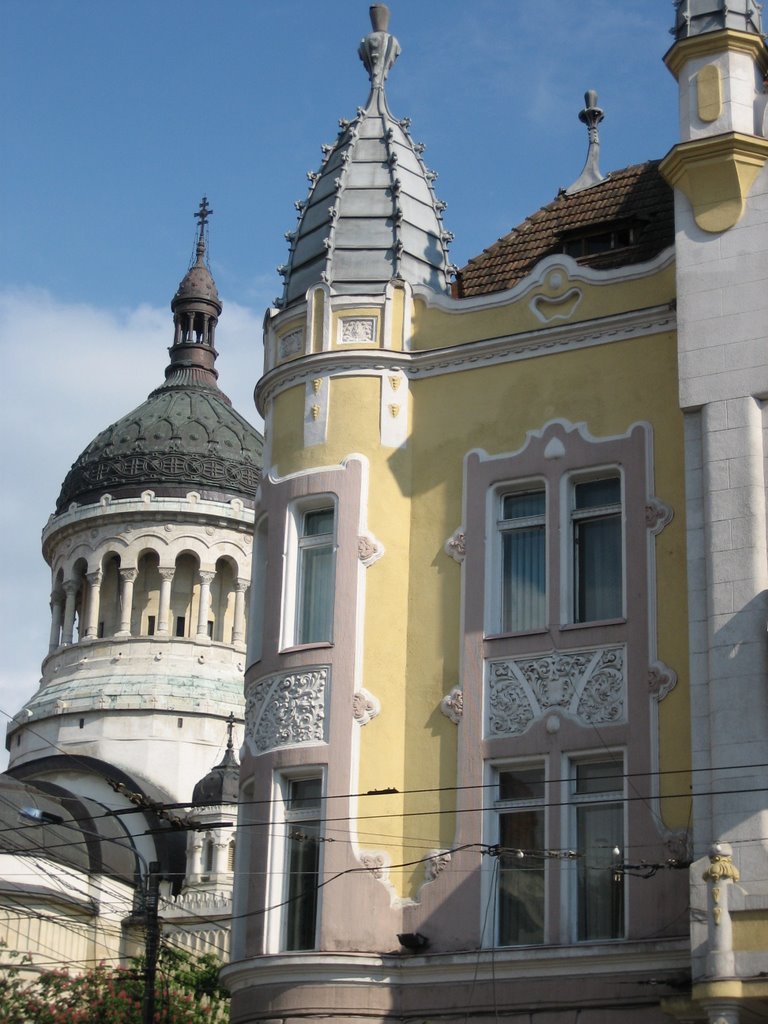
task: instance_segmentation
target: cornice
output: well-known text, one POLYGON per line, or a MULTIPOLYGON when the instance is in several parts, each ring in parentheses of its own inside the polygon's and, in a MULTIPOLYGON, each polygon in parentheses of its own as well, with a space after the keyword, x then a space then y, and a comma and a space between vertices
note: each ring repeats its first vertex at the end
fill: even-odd
POLYGON ((260 414, 264 416, 268 402, 285 389, 306 383, 320 376, 375 376, 399 370, 411 380, 457 372, 482 366, 502 364, 568 350, 590 347, 668 331, 676 329, 676 313, 666 304, 593 320, 473 341, 454 346, 419 352, 395 352, 378 349, 351 352, 331 351, 310 355, 273 368, 256 385, 255 397, 260 414))
POLYGON ((726 51, 741 53, 751 56, 764 75, 768 70, 768 49, 762 36, 752 33, 741 32, 733 29, 725 29, 715 32, 709 32, 690 37, 674 44, 663 57, 664 62, 676 79, 687 62, 696 58, 716 56, 726 51))
POLYGON ((267 955, 233 963, 224 967, 222 976, 231 992, 247 989, 255 985, 268 986, 328 984, 363 986, 374 984, 428 985, 469 983, 473 981, 581 977, 586 973, 603 976, 634 971, 679 972, 689 965, 691 947, 685 939, 672 939, 668 941, 604 943, 529 948, 523 951, 512 948, 413 956, 406 960, 398 956, 377 956, 349 953, 309 953, 301 955, 267 955))
POLYGON ((123 521, 131 520, 134 529, 136 519, 142 519, 147 525, 170 521, 174 523, 197 524, 201 526, 213 525, 220 529, 230 529, 240 532, 252 526, 256 512, 240 498, 235 498, 227 503, 195 498, 192 491, 184 498, 157 497, 150 491, 146 491, 147 497, 107 500, 105 495, 99 502, 74 507, 58 515, 52 514, 42 531, 42 543, 44 556, 53 544, 84 529, 92 529, 97 523, 116 526, 123 521))

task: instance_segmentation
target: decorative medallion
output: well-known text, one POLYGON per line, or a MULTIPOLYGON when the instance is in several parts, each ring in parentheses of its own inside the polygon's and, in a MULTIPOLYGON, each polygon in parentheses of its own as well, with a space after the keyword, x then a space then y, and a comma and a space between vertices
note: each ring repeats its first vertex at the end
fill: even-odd
POLYGON ((433 881, 451 864, 451 852, 444 850, 435 849, 428 852, 425 862, 425 880, 428 882, 433 881))
POLYGON ((454 724, 458 725, 463 715, 463 690, 457 685, 446 695, 442 699, 440 703, 440 709, 441 713, 451 720, 454 724))
POLYGON ((371 694, 366 689, 361 689, 353 695, 353 718, 359 725, 363 726, 367 724, 380 713, 381 708, 379 700, 371 694))
POLYGON ((664 528, 673 518, 673 509, 655 497, 651 497, 646 504, 645 509, 645 519, 646 527, 655 535, 659 534, 664 528))
POLYGON ((661 661, 655 661, 649 666, 648 675, 648 684, 650 693, 660 702, 675 686, 677 682, 677 677, 675 672, 661 661))
POLYGON ((370 533, 358 535, 358 558, 367 568, 384 555, 384 546, 370 533))
POLYGON ((340 318, 338 343, 351 345, 358 344, 371 344, 376 342, 376 317, 366 318, 340 318))
POLYGON ((380 852, 370 852, 368 853, 361 853, 359 859, 364 868, 368 869, 375 879, 382 880, 387 876, 389 865, 389 859, 386 853, 380 852))
POLYGON ((624 721, 626 694, 625 656, 623 645, 569 653, 554 652, 531 658, 519 658, 490 662, 487 669, 485 733, 490 738, 523 734, 532 723, 556 710, 589 725, 624 721))
POLYGON ((465 533, 462 525, 447 539, 444 545, 444 549, 447 554, 458 563, 461 564, 464 560, 466 552, 465 543, 465 533))
POLYGON ((329 681, 328 666, 289 674, 278 674, 267 677, 249 688, 246 695, 245 726, 245 739, 253 752, 257 754, 284 746, 326 741, 326 722, 325 707, 329 681))

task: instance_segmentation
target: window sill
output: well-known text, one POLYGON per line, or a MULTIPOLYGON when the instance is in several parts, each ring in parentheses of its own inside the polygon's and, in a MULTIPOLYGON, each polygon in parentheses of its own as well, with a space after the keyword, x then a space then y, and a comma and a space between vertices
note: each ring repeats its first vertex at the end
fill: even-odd
POLYGON ((288 654, 299 653, 304 651, 320 649, 329 649, 334 647, 334 643, 330 641, 318 641, 310 643, 290 646, 283 648, 279 651, 279 655, 288 654))
POLYGON ((549 634, 551 631, 550 627, 545 626, 533 629, 513 632, 495 633, 485 633, 483 639, 486 641, 493 641, 521 637, 545 635, 549 634))
POLYGON ((582 622, 565 623, 559 626, 560 631, 564 632, 572 630, 576 630, 588 628, 595 628, 609 626, 615 626, 626 625, 627 621, 626 617, 620 617, 602 620, 593 620, 582 622))

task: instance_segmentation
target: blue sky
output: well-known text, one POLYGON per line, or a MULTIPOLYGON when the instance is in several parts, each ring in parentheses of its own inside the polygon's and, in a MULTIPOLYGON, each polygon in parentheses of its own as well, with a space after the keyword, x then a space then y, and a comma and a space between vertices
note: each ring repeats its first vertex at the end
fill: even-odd
MULTIPOLYGON (((307 194, 306 172, 320 165, 320 144, 334 140, 340 117, 350 117, 367 96, 367 77, 355 50, 369 28, 367 0, 130 0, 3 0, 1 22, 6 43, 0 69, 0 100, 4 130, 1 162, 0 340, 5 376, 2 527, 9 547, 0 584, 0 614, 8 632, 0 690, 0 709, 13 712, 35 687, 47 644, 49 580, 38 538, 70 463, 99 430, 140 402, 161 379, 171 335, 168 304, 193 252, 195 207, 206 192, 214 210, 210 231, 211 264, 225 307, 217 338, 222 385, 247 417, 261 361, 260 325, 265 307, 281 288, 275 269, 288 254, 284 234, 295 226, 293 202, 307 194)), ((660 59, 671 43, 672 0, 393 0, 390 28, 403 48, 386 88, 392 113, 412 118, 412 135, 426 144, 425 160, 438 174, 436 194, 448 203, 444 223, 455 234, 451 258, 461 265, 577 178, 586 154, 586 130, 577 118, 586 88, 595 88, 606 114, 601 130, 603 172, 664 155, 677 139, 676 85, 660 59)))

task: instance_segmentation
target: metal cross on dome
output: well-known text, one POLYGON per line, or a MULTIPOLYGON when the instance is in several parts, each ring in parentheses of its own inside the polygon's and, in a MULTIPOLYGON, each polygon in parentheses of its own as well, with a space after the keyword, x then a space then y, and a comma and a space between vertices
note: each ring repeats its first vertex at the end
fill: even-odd
POLYGON ((214 212, 208 205, 207 196, 203 196, 199 205, 199 209, 194 213, 194 217, 199 220, 199 231, 201 236, 206 226, 208 219, 214 212))

